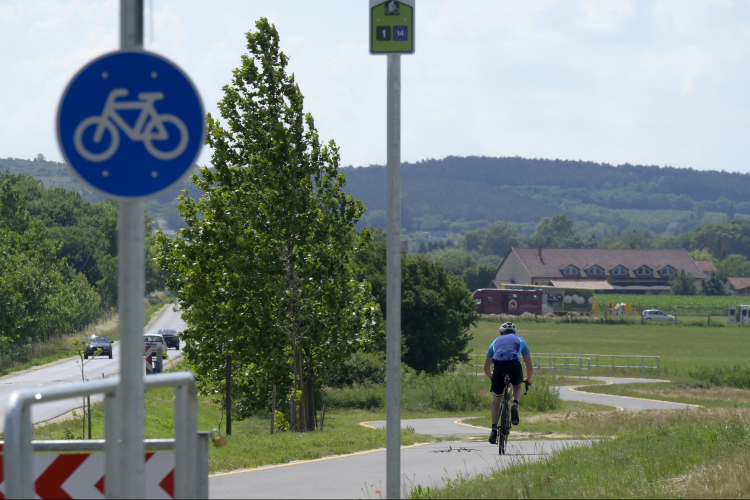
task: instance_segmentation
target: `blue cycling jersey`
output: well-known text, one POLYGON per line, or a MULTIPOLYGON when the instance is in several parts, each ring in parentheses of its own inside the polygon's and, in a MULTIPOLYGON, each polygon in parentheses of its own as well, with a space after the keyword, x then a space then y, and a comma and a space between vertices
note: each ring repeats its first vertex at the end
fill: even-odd
POLYGON ((492 357, 494 361, 506 361, 519 360, 522 355, 530 355, 530 351, 524 339, 516 334, 506 334, 498 337, 491 343, 487 352, 487 357, 492 357))

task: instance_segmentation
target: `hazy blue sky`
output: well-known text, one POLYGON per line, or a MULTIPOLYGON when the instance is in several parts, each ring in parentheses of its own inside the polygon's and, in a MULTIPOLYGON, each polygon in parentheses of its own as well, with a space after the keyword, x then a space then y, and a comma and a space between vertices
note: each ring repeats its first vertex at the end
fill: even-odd
MULTIPOLYGON (((750 172, 750 0, 416 0, 416 55, 402 57, 402 159, 410 161, 454 155, 518 156, 688 167, 750 172)), ((282 44, 323 139, 334 139, 341 148, 343 165, 383 164, 385 159, 385 57, 368 55, 368 0, 144 0, 154 14, 146 13, 146 48, 167 56, 184 68, 197 84, 208 111, 217 114, 215 106, 244 49, 244 35, 261 15, 269 18, 280 32, 282 44)), ((32 158, 38 153, 60 160, 52 123, 58 99, 69 78, 91 58, 118 47, 118 2, 114 0, 0 0, 0 157, 32 158)), ((209 162, 208 151, 200 160, 209 162)))

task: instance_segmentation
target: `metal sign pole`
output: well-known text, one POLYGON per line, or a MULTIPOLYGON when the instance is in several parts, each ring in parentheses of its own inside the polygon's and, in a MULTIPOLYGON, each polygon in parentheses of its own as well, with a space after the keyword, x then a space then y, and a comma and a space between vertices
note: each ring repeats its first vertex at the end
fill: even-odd
MULTIPOLYGON (((120 472, 118 497, 130 499, 144 498, 144 416, 143 332, 144 310, 143 299, 145 288, 145 248, 144 201, 138 200, 119 201, 118 258, 119 262, 118 295, 120 322, 119 327, 121 351, 121 382, 118 397, 120 404, 121 443, 119 447, 120 459, 120 472)), ((120 0, 120 45, 122 50, 143 49, 143 0, 120 0)))
POLYGON ((386 496, 391 499, 401 498, 400 431, 401 388, 400 384, 401 364, 401 217, 400 194, 401 189, 400 166, 400 98, 401 85, 400 70, 400 55, 387 55, 387 250, 386 337, 387 378, 386 382, 387 424, 387 455, 386 496))

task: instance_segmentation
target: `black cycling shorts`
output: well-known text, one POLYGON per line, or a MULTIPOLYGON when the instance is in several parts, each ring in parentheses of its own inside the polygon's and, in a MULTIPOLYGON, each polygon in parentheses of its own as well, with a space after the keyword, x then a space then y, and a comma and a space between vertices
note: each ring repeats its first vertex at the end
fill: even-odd
POLYGON ((510 381, 512 386, 516 387, 520 386, 523 380, 523 369, 520 360, 508 361, 493 361, 493 374, 491 388, 491 392, 498 397, 502 397, 504 389, 504 374, 508 374, 511 376, 510 381))

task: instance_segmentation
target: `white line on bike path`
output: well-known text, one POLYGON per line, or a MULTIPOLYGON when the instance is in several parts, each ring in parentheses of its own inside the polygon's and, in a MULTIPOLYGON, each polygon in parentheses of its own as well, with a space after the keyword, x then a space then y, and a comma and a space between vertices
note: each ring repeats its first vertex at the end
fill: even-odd
MULTIPOLYGON (((386 453, 384 448, 367 452, 325 458, 213 475, 209 479, 210 498, 380 498, 385 487, 386 453)), ((473 476, 524 461, 534 461, 562 447, 586 445, 591 441, 537 440, 510 441, 507 455, 499 456, 497 446, 484 442, 449 441, 403 447, 401 452, 402 472, 402 487, 405 497, 415 485, 434 487, 444 485, 444 478, 456 478, 459 474, 473 476)))
MULTIPOLYGON (((633 411, 659 409, 693 409, 700 406, 691 404, 677 403, 641 398, 636 398, 625 396, 619 396, 584 392, 575 389, 592 384, 581 383, 581 384, 559 387, 561 399, 572 401, 577 401, 594 404, 612 406, 621 410, 633 411)), ((654 379, 626 378, 604 377, 591 377, 591 379, 603 381, 609 384, 647 383, 664 382, 669 381, 654 379)))

